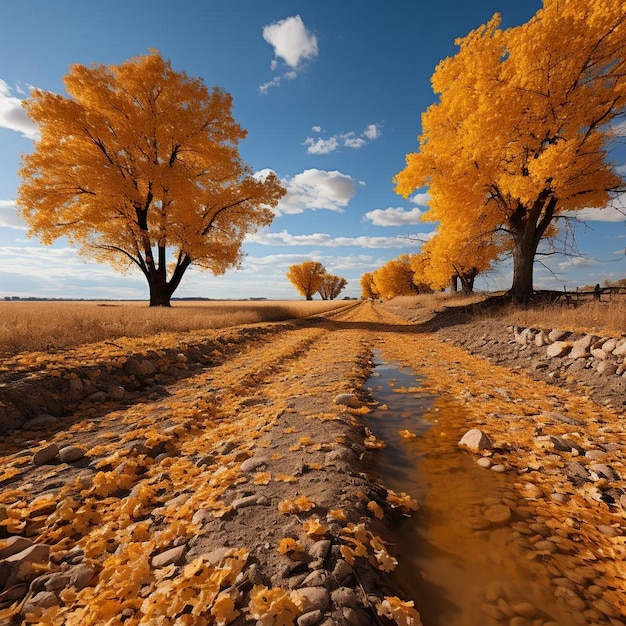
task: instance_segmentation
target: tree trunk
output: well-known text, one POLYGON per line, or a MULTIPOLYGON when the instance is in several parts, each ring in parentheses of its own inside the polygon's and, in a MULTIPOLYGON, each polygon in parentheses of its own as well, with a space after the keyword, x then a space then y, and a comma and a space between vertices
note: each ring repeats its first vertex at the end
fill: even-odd
POLYGON ((167 283, 164 276, 157 274, 156 276, 152 276, 149 280, 150 303, 149 304, 150 307, 170 307, 171 305, 170 301, 173 291, 167 283))
POLYGON ((459 276, 462 286, 462 293, 466 295, 473 293, 473 288, 475 279, 478 273, 476 269, 472 269, 472 270, 460 275, 459 276))
POLYGON ((453 293, 457 293, 458 291, 458 276, 454 273, 450 278, 450 292, 453 293))
POLYGON ((307 294, 306 296, 306 300, 308 301, 313 300, 313 298, 311 294, 307 294))
POLYGON ((534 261, 537 245, 535 242, 534 231, 530 234, 523 231, 520 233, 515 233, 514 237, 513 258, 513 279, 512 286, 509 292, 515 302, 522 304, 528 303, 533 295, 533 275, 534 261))

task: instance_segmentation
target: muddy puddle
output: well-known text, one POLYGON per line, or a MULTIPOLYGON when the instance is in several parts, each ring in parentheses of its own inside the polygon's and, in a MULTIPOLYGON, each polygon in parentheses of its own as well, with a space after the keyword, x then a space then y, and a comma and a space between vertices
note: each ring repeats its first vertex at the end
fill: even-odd
POLYGON ((529 517, 529 504, 515 493, 512 474, 500 473, 478 467, 475 458, 459 449, 457 443, 466 429, 461 408, 442 398, 433 397, 420 389, 420 379, 414 372, 392 363, 385 363, 376 355, 376 368, 367 385, 381 406, 367 416, 366 425, 388 445, 378 452, 375 470, 383 482, 396 491, 404 491, 416 498, 421 509, 396 529, 395 535, 400 563, 396 571, 398 585, 415 603, 425 626, 567 626, 578 623, 576 619, 554 596, 549 574, 542 563, 516 544, 512 524, 529 517))

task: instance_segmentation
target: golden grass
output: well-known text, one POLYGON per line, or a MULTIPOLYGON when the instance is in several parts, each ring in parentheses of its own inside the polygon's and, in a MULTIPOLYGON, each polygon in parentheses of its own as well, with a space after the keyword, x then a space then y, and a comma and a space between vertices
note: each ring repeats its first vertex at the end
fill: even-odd
POLYGON ((143 337, 162 332, 186 332, 196 330, 222 328, 239 325, 299 318, 323 313, 350 304, 344 301, 236 301, 176 302, 172 308, 151 308, 144 302, 0 302, 0 356, 11 356, 26 351, 52 352, 90 343, 121 337, 143 337))
MULTIPOLYGON (((492 308, 487 307, 472 311, 477 319, 494 317, 513 325, 542 328, 559 328, 578 331, 611 334, 618 334, 626 333, 626 295, 605 295, 600 302, 590 299, 569 304, 559 303, 523 307, 511 304, 492 308)), ((472 294, 468 295, 443 293, 398 297, 391 301, 393 306, 418 309, 422 308, 434 312, 456 307, 461 308, 484 301, 490 294, 472 294)))

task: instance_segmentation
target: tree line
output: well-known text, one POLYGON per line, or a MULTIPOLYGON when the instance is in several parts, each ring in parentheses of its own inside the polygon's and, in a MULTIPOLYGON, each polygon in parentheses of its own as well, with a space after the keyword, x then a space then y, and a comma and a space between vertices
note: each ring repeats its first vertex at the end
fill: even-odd
POLYGON ((323 300, 334 300, 346 286, 347 282, 345 278, 328 273, 326 269, 320 262, 314 261, 306 261, 300 264, 295 264, 290 266, 286 275, 289 280, 294 286, 298 292, 308 300, 312 300, 314 295, 318 293, 323 300))

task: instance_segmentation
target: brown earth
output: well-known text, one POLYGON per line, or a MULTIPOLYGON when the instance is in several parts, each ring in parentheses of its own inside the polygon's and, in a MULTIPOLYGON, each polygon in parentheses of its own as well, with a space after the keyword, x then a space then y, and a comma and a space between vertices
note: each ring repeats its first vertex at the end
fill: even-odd
MULTIPOLYGON (((597 404, 589 387, 566 388, 531 379, 532 363, 503 360, 502 349, 485 348, 484 356, 500 359, 499 366, 451 344, 503 331, 495 322, 472 326, 436 323, 429 312, 388 310, 386 306, 363 303, 349 310, 315 319, 159 337, 158 342, 122 340, 70 351, 63 356, 21 355, 2 364, 0 406, 7 432, 1 440, 0 507, 0 622, 67 624, 326 624, 419 623, 408 594, 389 574, 402 557, 393 541, 394 531, 414 509, 410 495, 393 493, 375 474, 375 459, 381 444, 362 424, 362 416, 376 406, 363 386, 373 368, 373 349, 425 375, 424 386, 458 404, 466 415, 462 429, 481 428, 495 443, 479 455, 516 477, 515 492, 501 495, 510 514, 512 535, 527 552, 529 565, 551 585, 576 624, 622 624, 626 613, 624 597, 624 434, 618 406, 621 391, 602 391, 598 397, 611 396, 614 408, 597 404), (604 477, 600 464, 614 473, 604 477)), ((506 613, 496 594, 481 624, 549 625, 549 616, 506 613)), ((463 433, 457 424, 447 434, 455 443, 463 433)), ((480 506, 471 516, 482 520, 480 506)))

